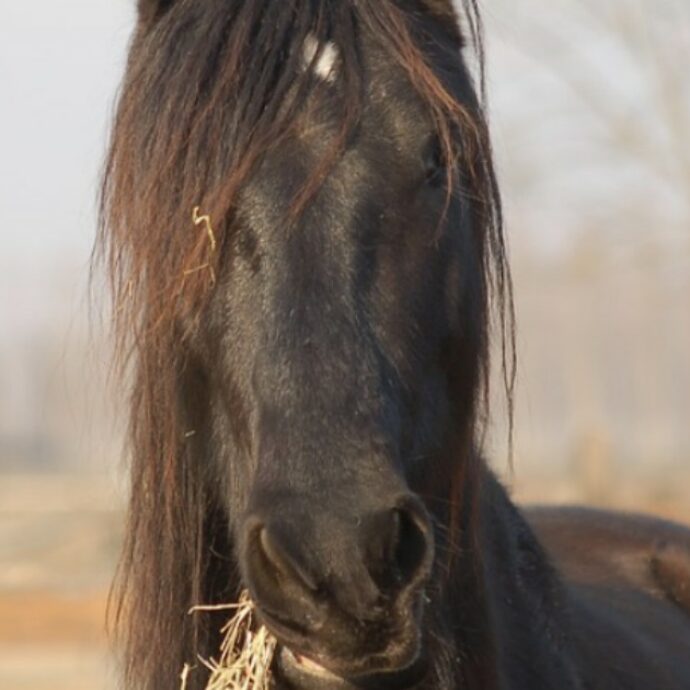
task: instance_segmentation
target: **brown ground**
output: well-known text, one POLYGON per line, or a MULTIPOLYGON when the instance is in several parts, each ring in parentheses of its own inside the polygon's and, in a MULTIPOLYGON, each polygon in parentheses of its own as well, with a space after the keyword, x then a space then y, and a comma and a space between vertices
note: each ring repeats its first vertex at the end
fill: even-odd
POLYGON ((115 690, 106 650, 103 620, 106 598, 104 594, 65 595, 48 591, 26 592, 0 594, 0 688, 11 690, 39 690, 46 687, 52 690, 115 690))
POLYGON ((106 482, 62 477, 23 477, 3 475, 0 479, 0 690, 115 690, 106 651, 105 608, 109 583, 114 567, 121 528, 121 514, 112 508, 118 504, 106 482))
POLYGON ((51 646, 100 647, 105 644, 105 611, 107 595, 103 592, 80 594, 63 594, 45 590, 0 593, 0 648, 7 646, 24 646, 44 649, 51 646))

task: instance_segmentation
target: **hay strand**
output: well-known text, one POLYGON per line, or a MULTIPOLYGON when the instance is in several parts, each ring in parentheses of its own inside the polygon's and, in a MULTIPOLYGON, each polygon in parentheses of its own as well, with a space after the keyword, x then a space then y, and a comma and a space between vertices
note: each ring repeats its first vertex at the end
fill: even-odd
POLYGON ((193 214, 192 216, 194 225, 198 227, 202 226, 204 227, 210 243, 211 253, 215 253, 217 249, 217 241, 214 229, 213 228, 210 215, 202 215, 199 207, 198 206, 193 209, 193 214))
POLYGON ((210 275, 211 285, 216 285, 216 275, 213 263, 213 258, 218 249, 218 242, 210 215, 201 213, 200 207, 196 206, 193 210, 192 215, 192 220, 195 227, 203 229, 208 239, 210 259, 205 263, 201 265, 183 272, 183 277, 188 277, 193 275, 202 271, 208 270, 210 275))
MULTIPOLYGON (((200 659, 201 664, 210 671, 210 678, 205 690, 269 690, 271 675, 270 669, 275 652, 277 641, 264 626, 255 626, 255 606, 246 590, 241 596, 238 604, 194 607, 189 613, 228 611, 234 611, 234 615, 222 629, 223 640, 218 659, 200 659)), ((181 690, 186 690, 188 681, 193 669, 188 665, 183 669, 181 690)))

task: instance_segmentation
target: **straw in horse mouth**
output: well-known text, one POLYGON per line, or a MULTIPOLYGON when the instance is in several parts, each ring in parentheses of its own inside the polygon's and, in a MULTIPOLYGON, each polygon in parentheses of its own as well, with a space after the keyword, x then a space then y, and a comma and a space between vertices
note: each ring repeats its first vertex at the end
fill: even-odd
MULTIPOLYGON (((218 659, 200 659, 200 663, 211 673, 205 690, 269 690, 272 676, 271 667, 278 648, 278 642, 265 626, 254 626, 255 606, 248 592, 244 591, 238 604, 218 606, 201 606, 193 608, 190 613, 217 611, 234 611, 234 615, 222 629, 223 638, 218 659)), ((282 652, 288 661, 310 675, 334 678, 333 674, 318 663, 287 648, 283 648, 282 652)), ((194 671, 193 667, 186 665, 181 676, 181 690, 187 690, 188 679, 194 671)))
MULTIPOLYGON (((218 659, 199 659, 200 663, 209 671, 210 675, 206 690, 269 690, 271 682, 271 668, 277 645, 277 641, 264 626, 256 626, 254 620, 255 605, 246 590, 241 596, 238 604, 215 606, 199 606, 192 609, 189 614, 214 611, 233 611, 234 614, 222 629, 223 638, 218 659)), ((187 664, 182 672, 181 681, 181 690, 186 690, 189 678, 195 669, 187 664)))

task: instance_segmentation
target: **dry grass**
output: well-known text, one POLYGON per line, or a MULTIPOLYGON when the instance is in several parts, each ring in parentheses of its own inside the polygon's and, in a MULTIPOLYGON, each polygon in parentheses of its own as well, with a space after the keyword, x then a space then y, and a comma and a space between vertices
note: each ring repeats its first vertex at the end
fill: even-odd
MULTIPOLYGON (((234 615, 222 629, 223 639, 218 660, 199 660, 211 673, 206 690, 268 690, 271 677, 270 668, 276 648, 276 640, 264 626, 256 626, 254 619, 255 607, 247 592, 243 592, 239 604, 213 607, 195 607, 191 613, 225 610, 234 611, 234 615)), ((186 690, 189 677, 194 669, 186 665, 181 676, 181 690, 186 690)))

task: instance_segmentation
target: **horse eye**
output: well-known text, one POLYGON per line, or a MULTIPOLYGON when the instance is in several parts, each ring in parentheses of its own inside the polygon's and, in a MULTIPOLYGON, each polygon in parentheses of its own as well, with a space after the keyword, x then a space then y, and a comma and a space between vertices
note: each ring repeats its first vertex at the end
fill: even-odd
POLYGON ((428 143, 424 156, 425 183, 434 188, 438 188, 444 183, 446 175, 446 171, 441 143, 438 137, 434 136, 428 143))

